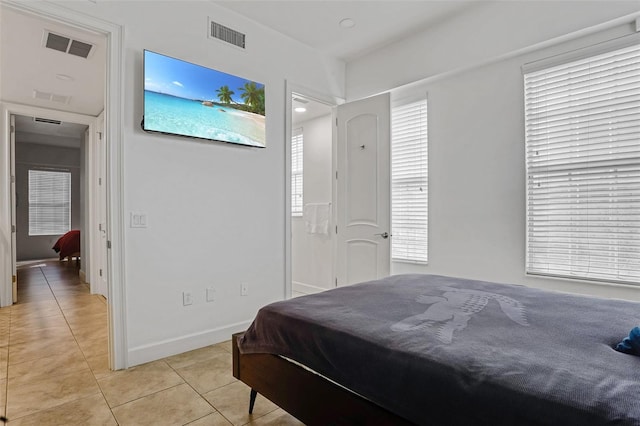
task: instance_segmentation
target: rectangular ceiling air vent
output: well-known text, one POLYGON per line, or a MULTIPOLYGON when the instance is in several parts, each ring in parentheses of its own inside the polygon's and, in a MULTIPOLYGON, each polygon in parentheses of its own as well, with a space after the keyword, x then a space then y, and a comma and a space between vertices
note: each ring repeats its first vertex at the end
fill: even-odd
POLYGON ((93 46, 90 44, 86 43, 76 40, 71 40, 71 43, 69 47, 68 53, 74 55, 84 58, 87 58, 89 55, 93 46))
POLYGON ((34 117, 34 121, 36 122, 43 123, 59 125, 61 125, 62 122, 58 120, 55 120, 38 117, 34 117))
POLYGON ((300 103, 305 104, 309 103, 309 101, 305 99, 298 97, 293 97, 292 101, 300 103))
POLYGON ((43 45, 48 48, 84 58, 88 58, 94 45, 88 43, 73 39, 69 37, 53 33, 45 29, 43 41, 44 40, 43 45))
POLYGON ((213 21, 209 18, 209 31, 208 35, 210 39, 211 38, 217 39, 233 45, 243 49, 245 48, 245 41, 246 35, 230 28, 213 21))
POLYGON ((66 53, 68 45, 69 45, 70 39, 66 37, 51 33, 47 35, 45 47, 66 53))
POLYGON ((68 104, 71 98, 72 97, 38 90, 37 90, 33 90, 33 98, 48 101, 65 104, 68 104))

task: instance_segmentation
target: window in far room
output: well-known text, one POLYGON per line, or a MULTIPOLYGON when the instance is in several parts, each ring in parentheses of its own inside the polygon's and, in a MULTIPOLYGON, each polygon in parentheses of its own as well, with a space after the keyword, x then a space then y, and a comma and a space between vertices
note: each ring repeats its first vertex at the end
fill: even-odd
POLYGON ((29 214, 29 236, 48 235, 61 235, 71 230, 71 173, 66 171, 28 170, 29 214))
POLYGON ((302 216, 303 210, 303 128, 297 128, 292 131, 291 162, 291 206, 292 216, 302 216))
POLYGON ((625 283, 640 283, 640 44, 629 46, 597 54, 546 68, 524 66, 527 187, 526 273, 532 274, 625 283))
POLYGON ((428 221, 428 187, 427 100, 423 99, 416 102, 406 103, 392 108, 391 159, 392 241, 391 248, 392 260, 415 263, 426 263, 428 259, 427 229, 428 221))

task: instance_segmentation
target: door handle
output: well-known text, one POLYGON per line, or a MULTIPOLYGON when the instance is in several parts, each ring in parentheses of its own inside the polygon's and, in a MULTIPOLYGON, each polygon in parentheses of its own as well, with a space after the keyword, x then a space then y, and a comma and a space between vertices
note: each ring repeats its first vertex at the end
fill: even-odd
POLYGON ((391 235, 386 232, 382 233, 378 233, 373 235, 378 235, 382 237, 384 239, 386 239, 390 237, 391 235))

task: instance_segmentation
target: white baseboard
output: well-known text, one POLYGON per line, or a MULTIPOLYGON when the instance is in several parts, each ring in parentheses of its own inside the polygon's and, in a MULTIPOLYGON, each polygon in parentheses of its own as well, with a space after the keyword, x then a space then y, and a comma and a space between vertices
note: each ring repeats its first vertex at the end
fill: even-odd
POLYGON ((226 341, 231 339, 231 334, 246 330, 253 321, 245 321, 184 336, 155 343, 136 347, 128 350, 128 366, 130 367, 196 349, 226 341))
POLYGON ((328 290, 328 288, 324 288, 312 285, 294 281, 292 283, 292 290, 295 292, 306 294, 313 294, 321 292, 328 290))

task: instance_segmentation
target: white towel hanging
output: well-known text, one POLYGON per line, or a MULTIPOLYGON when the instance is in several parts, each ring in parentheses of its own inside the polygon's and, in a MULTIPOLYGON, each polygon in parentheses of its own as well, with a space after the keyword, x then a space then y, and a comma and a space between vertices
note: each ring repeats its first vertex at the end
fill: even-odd
POLYGON ((305 227, 308 234, 318 234, 329 235, 330 207, 332 203, 309 203, 304 205, 303 211, 303 215, 305 222, 305 227))

